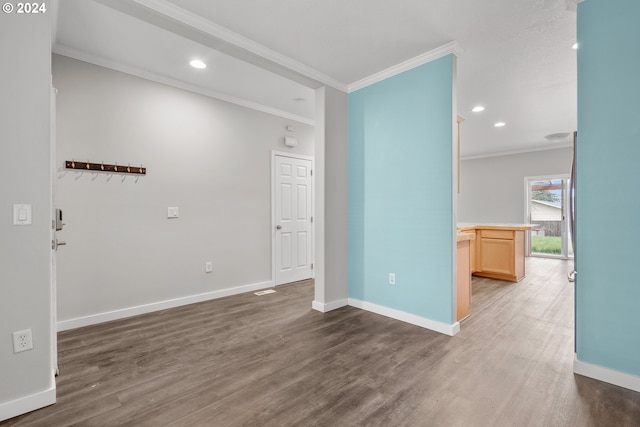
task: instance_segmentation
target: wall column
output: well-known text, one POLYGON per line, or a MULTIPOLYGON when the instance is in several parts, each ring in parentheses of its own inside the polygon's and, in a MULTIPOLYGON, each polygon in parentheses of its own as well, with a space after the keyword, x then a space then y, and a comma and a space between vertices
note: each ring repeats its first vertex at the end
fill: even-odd
POLYGON ((314 247, 315 293, 313 304, 314 309, 324 312, 347 305, 348 301, 348 262, 347 257, 348 247, 347 206, 348 202, 347 179, 347 94, 327 86, 316 90, 316 129, 315 152, 315 243, 314 247))

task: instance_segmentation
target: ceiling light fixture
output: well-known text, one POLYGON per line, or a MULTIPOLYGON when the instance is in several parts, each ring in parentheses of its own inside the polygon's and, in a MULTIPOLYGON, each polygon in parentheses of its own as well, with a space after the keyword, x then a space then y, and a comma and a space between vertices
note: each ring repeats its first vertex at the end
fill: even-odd
POLYGON ((485 110, 485 107, 480 105, 477 106, 472 109, 472 112, 480 112, 485 110))
POLYGON ((193 59, 195 60, 190 61, 190 65, 195 68, 198 69, 203 69, 207 67, 207 65, 202 61, 198 59, 193 59))
POLYGON ((503 127, 507 124, 504 122, 498 122, 494 124, 494 127, 503 127))
POLYGON ((578 48, 578 44, 577 42, 572 45, 572 49, 577 50, 578 48))

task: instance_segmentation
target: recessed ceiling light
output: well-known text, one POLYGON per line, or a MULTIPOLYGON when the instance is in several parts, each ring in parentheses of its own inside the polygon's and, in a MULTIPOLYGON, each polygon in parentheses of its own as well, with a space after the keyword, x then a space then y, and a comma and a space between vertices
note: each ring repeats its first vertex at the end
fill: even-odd
POLYGON ((503 127, 507 124, 504 122, 498 122, 493 125, 496 127, 503 127))
POLYGON ((577 42, 572 45, 572 49, 578 49, 578 44, 577 42))
POLYGON ((202 61, 197 59, 193 59, 195 60, 190 61, 190 65, 195 68, 199 69, 203 69, 207 67, 207 65, 202 61))
POLYGON ((475 107, 472 110, 472 112, 480 112, 485 110, 485 107, 479 105, 475 107))

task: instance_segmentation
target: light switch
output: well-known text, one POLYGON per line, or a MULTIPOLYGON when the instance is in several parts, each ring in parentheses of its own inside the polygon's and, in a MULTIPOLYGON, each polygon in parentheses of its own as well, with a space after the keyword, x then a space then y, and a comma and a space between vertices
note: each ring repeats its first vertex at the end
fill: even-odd
POLYGON ((179 208, 177 207, 168 207, 168 218, 178 218, 179 216, 179 208))
POLYGON ((32 225, 32 205, 28 204, 14 204, 14 212, 13 225, 32 225))

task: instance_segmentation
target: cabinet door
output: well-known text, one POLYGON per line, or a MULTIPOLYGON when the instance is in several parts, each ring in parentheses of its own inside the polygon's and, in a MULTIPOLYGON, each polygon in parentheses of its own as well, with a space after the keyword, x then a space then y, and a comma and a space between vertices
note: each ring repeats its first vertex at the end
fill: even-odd
POLYGON ((485 238, 483 236, 480 240, 481 249, 480 252, 480 271, 491 272, 508 275, 515 275, 515 270, 514 260, 515 258, 515 249, 514 240, 485 238))
POLYGON ((471 240, 470 243, 470 267, 471 273, 473 273, 477 271, 476 257, 477 249, 476 250, 477 242, 476 243, 477 236, 476 239, 471 240))

